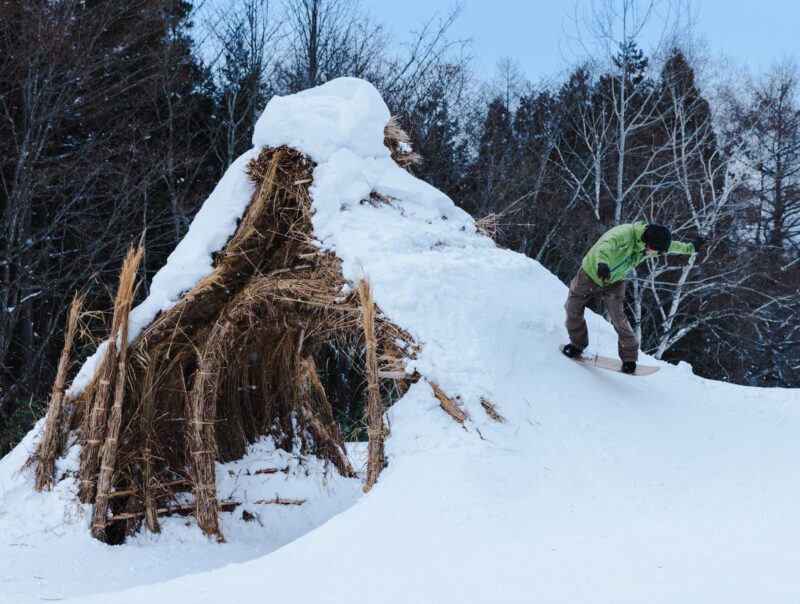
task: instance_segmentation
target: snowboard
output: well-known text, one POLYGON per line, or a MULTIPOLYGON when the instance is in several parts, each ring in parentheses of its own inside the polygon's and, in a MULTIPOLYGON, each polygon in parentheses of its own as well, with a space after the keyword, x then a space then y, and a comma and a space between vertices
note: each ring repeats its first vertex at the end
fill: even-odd
MULTIPOLYGON (((621 370, 622 363, 619 359, 615 359, 601 355, 591 356, 583 356, 583 355, 570 360, 589 366, 592 366, 620 373, 624 375, 641 376, 646 376, 657 372, 661 369, 655 366, 643 365, 637 363, 636 371, 632 374, 624 374, 621 370)), ((563 352, 565 345, 559 345, 559 351, 563 352)))

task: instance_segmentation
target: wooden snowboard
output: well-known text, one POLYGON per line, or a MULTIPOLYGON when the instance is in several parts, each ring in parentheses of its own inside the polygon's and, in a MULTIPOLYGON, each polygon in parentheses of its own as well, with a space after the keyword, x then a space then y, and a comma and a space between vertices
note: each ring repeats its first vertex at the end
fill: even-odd
MULTIPOLYGON (((586 365, 621 373, 621 367, 622 363, 619 359, 615 359, 600 355, 591 357, 589 356, 581 356, 570 360, 586 365)), ((660 368, 655 366, 643 365, 637 363, 636 371, 632 374, 624 374, 622 375, 645 376, 650 375, 660 370, 660 368)), ((559 351, 563 353, 564 345, 559 345, 559 351)))

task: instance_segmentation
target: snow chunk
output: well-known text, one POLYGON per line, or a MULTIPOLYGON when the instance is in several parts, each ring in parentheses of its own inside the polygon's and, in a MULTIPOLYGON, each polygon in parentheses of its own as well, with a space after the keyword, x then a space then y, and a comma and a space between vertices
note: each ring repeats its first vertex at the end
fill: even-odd
POLYGON ((100 344, 93 354, 88 357, 81 367, 78 373, 73 380, 66 392, 67 396, 73 397, 79 394, 87 387, 94 377, 96 371, 100 362, 104 356, 108 347, 108 339, 100 344))
POLYGON ((391 116, 389 110, 375 87, 366 81, 354 78, 338 78, 318 87, 283 97, 273 97, 256 124, 253 139, 254 147, 287 145, 305 152, 317 163, 326 162, 335 152, 346 149, 361 157, 389 157, 390 153, 383 143, 384 128, 391 116))

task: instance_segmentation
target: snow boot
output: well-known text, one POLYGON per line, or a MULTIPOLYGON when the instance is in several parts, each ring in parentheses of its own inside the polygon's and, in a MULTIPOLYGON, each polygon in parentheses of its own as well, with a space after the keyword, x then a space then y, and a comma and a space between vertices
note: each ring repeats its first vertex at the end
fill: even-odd
POLYGON ((583 350, 576 347, 571 344, 568 344, 563 347, 562 353, 569 358, 574 359, 578 357, 582 354, 583 350))
POLYGON ((630 374, 634 374, 636 370, 636 362, 632 361, 628 361, 622 363, 621 369, 623 373, 630 374))

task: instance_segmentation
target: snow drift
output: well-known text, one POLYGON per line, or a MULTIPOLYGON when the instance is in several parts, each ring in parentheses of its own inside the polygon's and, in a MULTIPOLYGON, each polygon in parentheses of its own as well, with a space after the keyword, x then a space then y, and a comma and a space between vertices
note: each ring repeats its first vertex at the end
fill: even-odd
MULTIPOLYGON (((49 493, 33 494, 29 475, 17 471, 36 440, 36 429, 0 466, 3 498, 0 533, 7 582, 16 601, 104 592, 139 585, 113 595, 114 602, 260 602, 266 597, 301 602, 754 602, 795 602, 800 588, 795 566, 800 554, 800 480, 795 469, 800 419, 797 391, 740 387, 699 379, 685 363, 642 379, 582 367, 559 355, 566 287, 536 262, 493 245, 447 197, 397 166, 382 142, 388 111, 374 88, 361 80, 341 79, 301 94, 271 100, 255 131, 254 144, 293 146, 313 158, 313 228, 320 247, 335 254, 349 283, 367 273, 384 316, 409 332, 421 348, 409 371, 417 370, 457 400, 468 418, 461 426, 444 413, 429 381, 419 381, 388 411, 387 467, 374 490, 357 500, 350 478, 329 486, 337 495, 319 498, 319 513, 302 524, 289 516, 265 518, 264 536, 286 524, 316 530, 298 530, 258 551, 244 533, 226 526, 246 526, 241 518, 224 518, 228 545, 206 544, 195 527, 170 522, 163 534, 117 548, 89 542, 85 534, 85 511, 73 503, 69 478, 49 493), (94 562, 63 571, 45 562, 90 552, 94 562), (114 571, 117 560, 136 565, 147 557, 160 560, 139 573, 114 571), (224 558, 250 561, 164 582, 166 578, 219 566, 224 558), (189 568, 171 555, 186 542, 194 555, 189 568), (375 191, 388 203, 360 203, 375 191), (486 401, 504 418, 500 423, 488 415, 486 401), (97 567, 110 569, 98 578, 97 567)), ((598 322, 596 347, 613 357, 617 344, 612 327, 598 322)), ((105 602, 113 597, 105 594, 79 599, 83 602, 105 602)), ((275 455, 266 444, 255 456, 275 455)), ((226 470, 217 467, 218 488, 226 470)), ((72 449, 58 467, 69 466, 72 449)))

